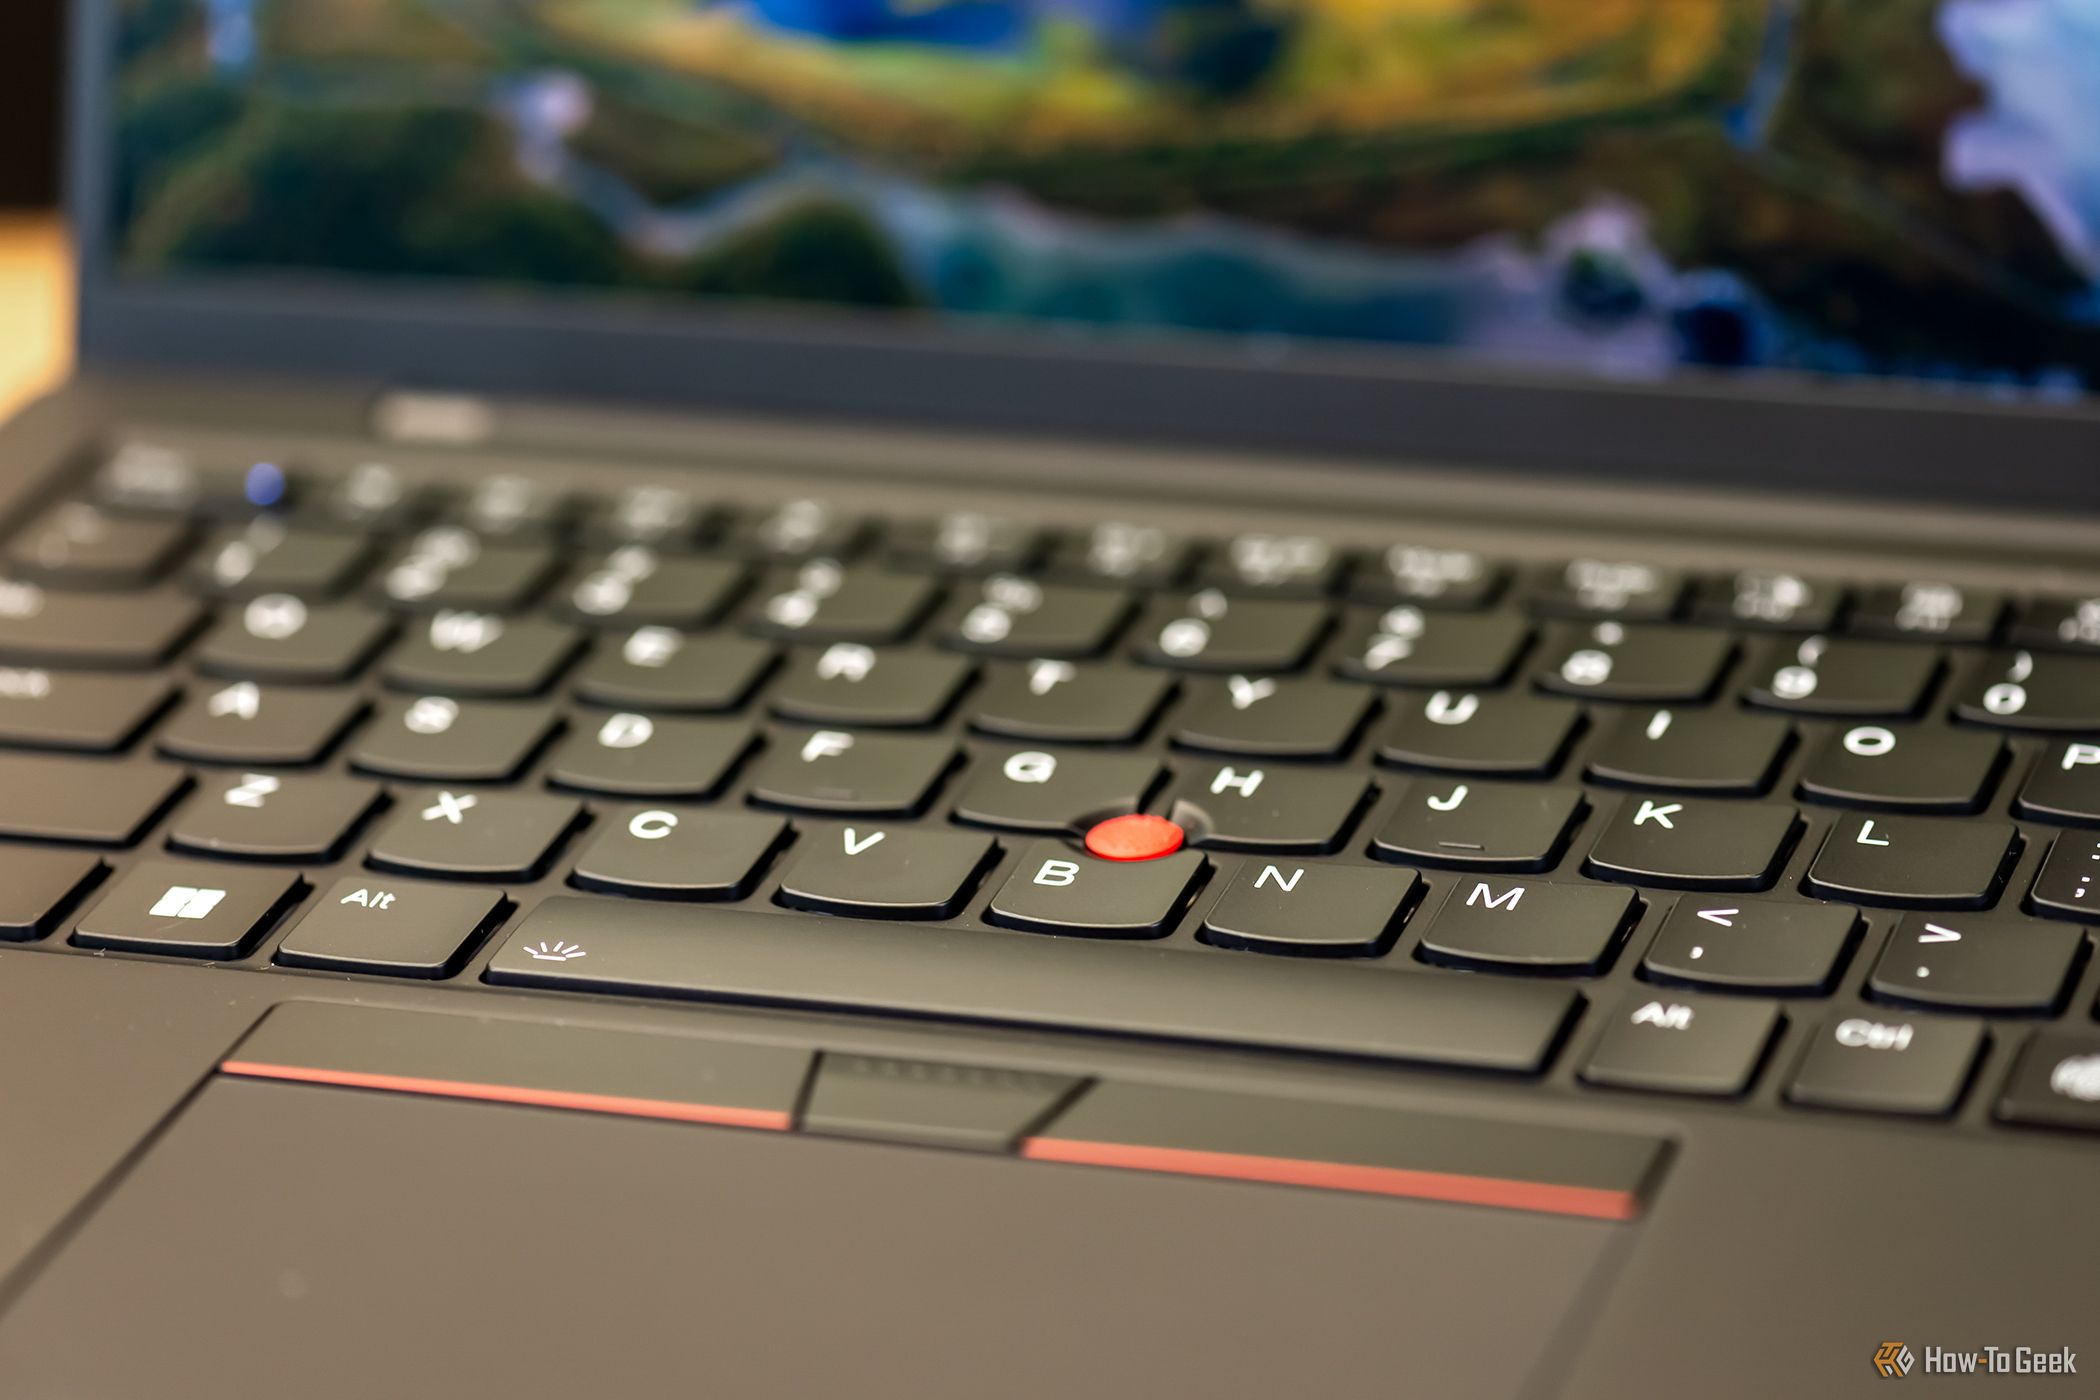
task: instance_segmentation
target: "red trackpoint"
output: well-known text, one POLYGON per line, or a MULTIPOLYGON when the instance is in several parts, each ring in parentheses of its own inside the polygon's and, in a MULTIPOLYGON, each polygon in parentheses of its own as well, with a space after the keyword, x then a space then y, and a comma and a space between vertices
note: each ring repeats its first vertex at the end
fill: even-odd
POLYGON ((1111 818, 1094 825, 1085 836, 1085 846, 1090 853, 1099 858, 1116 861, 1136 861, 1153 859, 1170 855, 1182 847, 1186 835, 1180 826, 1162 817, 1142 814, 1133 814, 1111 818))

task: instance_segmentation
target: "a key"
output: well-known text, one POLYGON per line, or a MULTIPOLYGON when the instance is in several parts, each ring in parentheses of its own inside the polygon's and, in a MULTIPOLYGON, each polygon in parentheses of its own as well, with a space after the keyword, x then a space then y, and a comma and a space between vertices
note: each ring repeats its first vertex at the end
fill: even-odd
POLYGON ((362 462, 336 477, 316 481, 302 499, 304 511, 316 519, 366 535, 400 533, 426 517, 431 502, 429 488, 391 464, 377 460, 362 462))
POLYGON ((1955 713, 1963 722, 2026 731, 2085 732, 2100 731, 2100 657, 2023 651, 1986 653, 1951 697, 1955 713))
POLYGON ((1666 788, 1700 793, 1754 795, 1765 791, 1792 741, 1792 728, 1783 718, 1718 710, 1628 710, 1611 721, 1589 756, 1586 772, 1593 781, 1621 786, 1666 788))
POLYGON ((126 593, 55 592, 33 582, 0 579, 0 663, 29 666, 53 666, 92 669, 147 669, 160 663, 196 630, 206 616, 197 600, 166 586, 126 593))
POLYGON ((107 871, 101 861, 92 855, 69 852, 14 847, 0 849, 0 940, 23 942, 40 939, 50 932, 107 871))
POLYGON ((747 567, 733 560, 662 556, 655 548, 631 544, 614 549, 599 560, 579 566, 552 593, 553 608, 568 619, 599 628, 624 629, 651 625, 694 629, 717 621, 746 589, 747 567))
POLYGON ((811 812, 874 815, 911 814, 923 808, 956 759, 954 744, 945 737, 863 734, 831 730, 783 730, 752 771, 750 799, 761 804, 811 812))
POLYGON ((247 680, 199 689, 175 714, 158 735, 157 748, 171 757, 199 762, 267 766, 303 765, 318 762, 365 710, 365 701, 355 691, 266 686, 247 680))
POLYGON ((1895 585, 1879 585, 1865 591, 1852 613, 1851 628, 1867 635, 1904 637, 1943 642, 1978 642, 1990 640, 1996 634, 2009 600, 2002 591, 1925 581, 1895 585))
POLYGON ((452 974, 507 907, 499 892, 349 876, 327 889, 281 941, 273 957, 281 965, 331 971, 435 979, 452 974))
POLYGON ((1943 914, 1907 914, 1893 931, 1867 986, 1880 999, 1931 1007, 1961 1008, 2002 1013, 2051 1011, 2061 1003, 2066 986, 2084 956, 2085 933, 2082 928, 1943 914))
POLYGON ((1234 676, 1218 681, 1194 682, 1171 730, 1176 745, 1230 754, 1286 758, 1332 758, 1348 750, 1370 716, 1374 701, 1362 688, 1324 680, 1234 676))
POLYGON ((2052 744, 2043 750, 2019 794, 2016 806, 2017 814, 2030 819, 2061 824, 2100 825, 2100 743, 2067 740, 2052 744))
POLYGON ((1057 576, 1150 587, 1167 587, 1185 575, 1195 554, 1192 541, 1159 527, 1111 521, 1058 542, 1049 560, 1049 570, 1057 576))
POLYGON ((789 839, 789 827, 783 818, 759 813, 636 806, 608 811, 596 834, 580 853, 570 874, 570 883, 587 890, 671 900, 731 900, 750 894, 771 858, 789 839))
POLYGON ((592 704, 664 712, 704 712, 737 709, 773 668, 777 659, 770 646, 732 633, 684 634, 665 627, 642 627, 618 642, 608 638, 575 676, 574 687, 579 697, 592 704))
POLYGON ((1412 870, 1247 861, 1205 918, 1199 937, 1204 941, 1225 948, 1301 956, 1374 957, 1386 952, 1418 895, 1421 882, 1412 870))
POLYGON ((1330 542, 1317 536, 1259 531, 1239 534, 1226 541, 1203 575, 1203 582, 1239 594, 1318 598, 1330 591, 1340 571, 1342 557, 1330 542))
POLYGON ((1549 630, 1535 678, 1539 687, 1564 694, 1601 699, 1652 702, 1696 702, 1711 693, 1734 655, 1734 643, 1725 632, 1698 628, 1606 622, 1586 627, 1558 626, 1549 630))
POLYGON ((133 587, 155 578, 189 537, 189 525, 180 519, 132 518, 112 515, 90 502, 70 501, 54 505, 35 518, 9 542, 4 557, 7 570, 18 579, 90 589, 133 587))
POLYGON ((387 658, 382 671, 387 684, 396 689, 494 697, 521 697, 537 694, 548 688, 581 648, 584 639, 571 627, 539 619, 454 610, 441 610, 411 625, 405 638, 387 658))
POLYGON ((1637 991, 1620 1003, 1596 1044, 1580 1075, 1588 1083, 1625 1089, 1722 1097, 1736 1097, 1749 1089, 1781 1024, 1778 1008, 1766 1003, 1696 995, 1637 991))
POLYGON ((1601 886, 1467 878, 1456 881, 1420 939, 1419 956, 1430 962, 1541 973, 1573 974, 1599 971, 1611 958, 1623 936, 1639 917, 1640 905, 1632 891, 1601 886))
POLYGON ((1821 802, 1921 811, 1960 812, 1977 810, 1988 797, 2003 759, 2005 745, 1997 736, 1933 726, 1864 724, 1833 730, 1812 747, 1800 773, 1799 790, 1802 797, 1821 802))
POLYGON ((1687 585, 1681 571, 1641 563, 1587 558, 1544 572, 1531 591, 1529 603, 1536 612, 1554 616, 1608 618, 1623 621, 1650 621, 1666 619, 1675 614, 1687 585))
POLYGON ((273 517, 262 517, 238 526, 230 526, 214 533, 188 567, 192 586, 221 597, 243 599, 284 593, 309 599, 330 597, 342 591, 370 556, 371 546, 365 535, 290 526, 273 517))
POLYGON ((1922 1116, 1945 1116, 1959 1105, 1987 1038, 1981 1023, 1943 1018, 1911 1018, 1898 1015, 1849 1017, 1827 1021, 1817 1031, 1786 1093, 1791 1103, 1825 1108, 1922 1116))
POLYGON ((1372 601, 1405 603, 1440 609, 1476 609, 1491 603, 1507 581, 1507 567, 1471 550, 1442 548, 1402 542, 1390 546, 1359 565, 1352 579, 1352 595, 1372 601))
POLYGON ((529 603, 546 583, 557 565, 556 553, 545 543, 493 543, 458 525, 446 525, 429 528, 402 545, 380 568, 369 585, 375 600, 400 608, 433 611, 441 609, 482 612, 511 612, 529 603))
POLYGON ((1031 662, 993 664, 968 708, 969 724, 979 731, 1024 741, 1082 743, 1126 743, 1141 737, 1173 691, 1174 680, 1160 672, 1121 663, 1078 663, 1055 659, 1039 659, 1031 662))
POLYGON ((1808 873, 1805 890, 1816 897, 1888 906, 1980 908, 1993 902, 2019 843, 2018 831, 2008 823, 1901 817, 1847 816, 1833 824, 1808 873))
POLYGON ((2021 605, 2015 619, 2011 639, 2018 646, 2077 651, 2090 651, 2100 647, 2100 596, 2036 598, 2021 605))
POLYGON ((567 737, 556 747, 547 766, 547 779, 551 784, 580 791, 641 798, 707 798, 717 793, 756 741, 750 727, 741 720, 651 716, 631 711, 579 717, 567 737))
POLYGON ((778 717, 814 724, 894 728, 929 726, 946 714, 972 675, 974 664, 963 658, 923 648, 875 648, 853 642, 839 642, 821 650, 805 650, 791 658, 770 693, 768 706, 778 717))
POLYGON ((1015 658, 1079 658, 1097 655, 1112 642, 1134 609, 1130 594, 1116 589, 1049 583, 999 573, 962 592, 933 630, 943 645, 954 649, 1015 658))
POLYGON ((973 772, 954 799, 954 819, 981 826, 1027 831, 1081 831, 1103 817, 1139 811, 1159 781, 1160 766, 1151 756, 994 748, 980 753, 973 772))
POLYGON ((1189 833, 1190 844, 1212 849, 1267 853, 1331 851, 1339 847, 1370 793, 1361 773, 1242 762, 1238 764, 1197 765, 1184 768, 1181 781, 1169 791, 1166 811, 1170 819, 1189 833))
POLYGON ((1723 899, 1688 896, 1679 900, 1657 933, 1642 964, 1643 975, 1653 981, 1689 984, 1715 989, 1767 993, 1819 994, 1829 991, 1859 935, 1861 921, 1856 911, 1843 905, 1723 899))
POLYGON ((713 521, 709 509, 691 493, 673 486, 627 486, 610 497, 589 503, 581 523, 581 536, 590 542, 606 545, 640 545, 670 551, 688 549, 708 533, 713 521))
POLYGON ((154 764, 95 762, 37 755, 0 754, 0 837, 17 837, 96 846, 130 846, 188 785, 182 771, 154 764))
POLYGON ((528 762, 554 730, 555 715, 548 706, 513 702, 458 701, 444 695, 389 700, 360 736, 350 755, 354 766, 373 773, 419 781, 499 782, 513 775, 528 762))
POLYGON ((254 598, 226 615, 205 637, 194 654, 198 668, 219 676, 262 681, 321 684, 346 680, 356 674, 393 633, 394 624, 387 616, 359 604, 310 604, 287 593, 254 598))
POLYGON ((1022 571, 1033 565, 1045 539, 1041 528, 1017 519, 959 510, 931 519, 907 522, 891 531, 885 554, 895 562, 914 568, 928 568, 955 574, 983 574, 1022 571))
POLYGON ((753 557, 780 560, 828 558, 841 560, 856 552, 869 533, 869 523, 865 518, 815 499, 796 499, 747 517, 732 531, 727 543, 731 551, 753 557))
POLYGON ((2037 876, 2028 900, 2031 911, 2042 915, 2100 922, 2100 838, 2090 833, 2065 833, 2054 841, 2037 876))
POLYGON ((822 558, 773 578, 763 588, 749 626, 761 635, 812 642, 884 643, 898 641, 911 632, 940 598, 940 586, 927 576, 899 573, 873 565, 847 566, 822 558))
POLYGON ((1424 697, 1395 697, 1389 706, 1390 716, 1375 738, 1376 755, 1383 763, 1451 772, 1509 777, 1546 776, 1557 770, 1583 719, 1580 707, 1569 701, 1528 695, 1438 691, 1424 697))
POLYGON ((173 688, 165 676, 0 668, 0 745, 106 753, 125 747, 173 698, 173 688))
POLYGON ((572 496, 564 490, 522 475, 505 473, 485 477, 456 505, 455 516, 465 525, 480 535, 493 538, 534 538, 565 529, 576 505, 572 496))
POLYGON ((1821 632, 1835 626, 1846 600, 1844 587, 1833 582, 1782 571, 1752 569, 1704 581, 1696 589, 1693 615, 1700 621, 1724 626, 1798 632, 1821 632))
POLYGON ((1817 636, 1797 641, 1774 642, 1754 656, 1743 692, 1746 703, 1769 709, 1842 718, 1902 717, 1917 713, 1938 676, 1943 662, 1936 648, 1903 643, 1817 636))
POLYGON ((997 851, 990 838, 959 832, 849 825, 841 828, 812 828, 804 833, 796 857, 783 873, 777 898, 791 908, 856 917, 890 919, 937 919, 952 916, 973 891, 978 877, 997 851))
POLYGON ((1424 779, 1406 784, 1388 819, 1372 840, 1371 854, 1383 860, 1473 870, 1517 871, 1546 869, 1555 862, 1587 805, 1579 788, 1518 786, 1424 779))
POLYGON ((295 873, 202 862, 156 859, 140 862, 122 873, 80 918, 71 940, 80 947, 213 959, 236 958, 273 925, 280 914, 303 890, 295 873))
POLYGON ((242 772, 213 777, 203 782, 174 818, 167 838, 171 847, 194 854, 245 859, 284 861, 318 861, 334 859, 382 798, 380 790, 372 784, 329 776, 242 772))
POLYGON ((571 799, 536 793, 472 792, 430 788, 401 793, 394 815, 374 833, 367 850, 367 862, 375 868, 403 873, 483 880, 513 880, 535 878, 582 815, 580 805, 571 799))
POLYGON ((1649 799, 1628 796, 1604 824, 1584 864, 1584 872, 1593 878, 1668 888, 1751 890, 1770 888, 1791 851, 1801 822, 1792 806, 1766 802, 1731 802, 1685 798, 1649 799))
POLYGON ((1250 673, 1298 669, 1326 630, 1331 616, 1325 604, 1309 601, 1233 598, 1214 588, 1183 597, 1165 597, 1154 602, 1134 629, 1136 657, 1150 664, 1179 669, 1250 673))
POLYGON ((2100 1037, 2078 1032, 2044 1031, 2036 1033, 2023 1047, 1995 1107, 1995 1115, 2002 1121, 2058 1128, 2100 1130, 2100 1037))
POLYGON ((1530 642, 1533 630, 1528 620, 1514 613, 1455 614, 1430 612, 1423 606, 1399 603, 1352 626, 1338 649, 1335 669, 1344 676, 1388 685, 1427 686, 1492 686, 1501 683, 1530 642))
POLYGON ((987 915, 994 924, 1044 933, 1123 938, 1150 938, 1164 935, 1180 917, 1209 865, 1203 855, 1186 850, 1148 861, 1108 861, 1079 854, 1062 842, 1046 840, 1032 843, 1021 851, 1016 867, 992 901, 987 915))

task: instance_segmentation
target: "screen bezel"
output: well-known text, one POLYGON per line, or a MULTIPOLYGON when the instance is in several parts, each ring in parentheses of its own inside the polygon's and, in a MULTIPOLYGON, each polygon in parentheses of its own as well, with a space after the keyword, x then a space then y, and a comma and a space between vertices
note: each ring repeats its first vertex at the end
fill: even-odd
POLYGON ((114 266, 105 202, 112 163, 108 94, 116 0, 77 0, 72 29, 69 210, 79 249, 80 353, 89 366, 256 370, 496 395, 555 396, 1113 440, 1279 450, 1380 462, 1436 461, 1622 481, 1702 482, 1797 493, 1990 503, 2002 507, 2100 508, 2100 401, 2050 405, 1900 383, 1686 373, 1665 383, 1633 383, 1494 367, 1425 351, 1319 342, 1253 343, 1170 336, 1077 338, 1054 330, 931 322, 856 311, 651 302, 613 294, 527 293, 416 282, 393 285, 264 271, 168 280, 135 279, 114 266))

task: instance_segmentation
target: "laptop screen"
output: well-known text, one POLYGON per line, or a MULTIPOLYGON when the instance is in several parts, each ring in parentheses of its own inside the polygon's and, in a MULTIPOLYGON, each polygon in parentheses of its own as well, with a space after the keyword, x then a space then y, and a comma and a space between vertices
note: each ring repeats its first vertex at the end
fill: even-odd
POLYGON ((2079 398, 2100 384, 2100 6, 2091 0, 121 0, 111 243, 127 276, 164 279, 234 272, 594 291, 668 302, 854 306, 937 321, 1017 323, 1067 338, 1196 336, 1417 347, 1457 357, 1647 379, 1694 367, 1930 380, 2020 397, 2079 398))

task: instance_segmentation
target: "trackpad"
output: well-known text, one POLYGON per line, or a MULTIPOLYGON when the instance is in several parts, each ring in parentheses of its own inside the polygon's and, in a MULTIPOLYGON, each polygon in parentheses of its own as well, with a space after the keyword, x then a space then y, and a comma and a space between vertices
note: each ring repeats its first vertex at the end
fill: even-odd
POLYGON ((1517 1395, 1548 1353, 1574 1341, 1576 1299, 1604 1287, 1632 1226, 1474 1207, 1019 1161, 1014 1158, 269 1082, 218 1079, 206 1088, 0 1320, 0 1393, 165 1397, 174 1377, 207 1378, 214 1397, 561 1397, 693 1394, 751 1397, 969 1397, 1517 1395))

